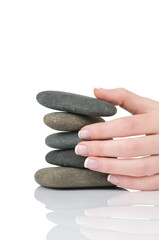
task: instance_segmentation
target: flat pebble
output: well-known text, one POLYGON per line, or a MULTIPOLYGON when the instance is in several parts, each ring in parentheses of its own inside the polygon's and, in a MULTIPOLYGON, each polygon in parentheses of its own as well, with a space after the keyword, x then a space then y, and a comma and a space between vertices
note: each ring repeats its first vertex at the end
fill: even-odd
POLYGON ((44 116, 44 123, 51 128, 56 130, 65 131, 78 131, 83 127, 90 124, 100 122, 105 122, 103 121, 105 120, 100 117, 96 116, 92 116, 80 115, 71 113, 63 112, 53 112, 55 113, 50 113, 44 116))
POLYGON ((115 114, 117 110, 116 107, 112 104, 108 102, 99 99, 81 95, 77 94, 59 91, 42 91, 44 92, 40 92, 37 96, 37 101, 44 106, 52 109, 64 111, 74 113, 87 115, 96 116, 111 116, 115 114))
POLYGON ((80 142, 84 140, 81 140, 78 136, 78 132, 61 132, 59 133, 55 133, 50 135, 46 137, 45 141, 46 145, 53 148, 62 149, 71 149, 75 148, 75 146, 80 142))
POLYGON ((104 187, 108 188, 113 186, 107 179, 108 174, 98 172, 89 170, 87 169, 74 168, 64 167, 51 167, 49 168, 45 168, 38 170, 35 174, 35 181, 39 184, 44 187, 55 188, 95 188, 104 187))
POLYGON ((48 153, 45 158, 46 161, 51 164, 60 166, 65 167, 71 167, 80 168, 84 168, 84 162, 86 158, 86 157, 75 154, 75 151, 73 150, 55 150, 48 153))
MULTIPOLYGON (((117 205, 119 201, 124 199, 117 200, 119 199, 119 195, 123 197, 125 196, 124 193, 130 193, 125 189, 119 188, 119 186, 113 185, 111 191, 105 191, 105 188, 99 189, 97 190, 99 191, 94 191, 94 189, 89 189, 89 191, 79 191, 73 192, 74 190, 73 189, 68 191, 63 191, 63 189, 54 189, 38 187, 35 190, 34 195, 36 200, 45 205, 47 209, 57 211, 63 213, 66 211, 68 213, 76 213, 76 217, 78 215, 83 215, 81 214, 77 214, 77 212, 83 211, 83 213, 85 209, 95 208, 99 208, 97 210, 103 206, 107 207, 108 201, 114 203, 113 199, 117 205), (65 201, 63 201, 63 198, 65 198, 65 201)), ((126 197, 125 199, 124 197, 125 201, 127 201, 126 197)), ((135 201, 135 197, 133 200, 135 201)))
MULTIPOLYGON (((78 132, 58 132, 60 133, 55 133, 50 135, 46 137, 45 141, 46 145, 53 148, 62 149, 74 149, 76 145, 80 142, 86 141, 90 141, 92 140, 80 139, 78 136, 78 132)), ((113 140, 111 139, 102 139, 98 141, 100 141, 113 140)), ((97 141, 99 140, 95 140, 97 141)))

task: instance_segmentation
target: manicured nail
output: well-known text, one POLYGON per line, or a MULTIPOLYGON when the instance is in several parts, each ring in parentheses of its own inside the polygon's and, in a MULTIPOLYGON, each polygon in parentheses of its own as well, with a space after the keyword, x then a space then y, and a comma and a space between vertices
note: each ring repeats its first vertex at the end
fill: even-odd
POLYGON ((95 88, 93 89, 100 90, 108 90, 110 89, 104 88, 95 88))
POLYGON ((77 218, 75 220, 77 224, 80 224, 79 217, 75 217, 77 218))
POLYGON ((81 224, 81 225, 89 223, 88 222, 86 218, 87 217, 82 216, 83 217, 76 217, 75 221, 76 221, 77 224, 81 224))
POLYGON ((89 158, 87 158, 84 163, 84 167, 86 168, 93 169, 91 170, 95 169, 94 170, 97 169, 98 169, 99 165, 97 160, 89 158))
POLYGON ((100 90, 102 88, 96 87, 93 89, 100 90))
POLYGON ((75 153, 78 155, 88 155, 88 147, 85 145, 77 145, 75 148, 75 153))
POLYGON ((90 138, 91 134, 89 130, 82 130, 78 132, 78 135, 80 139, 86 139, 90 138))
POLYGON ((119 177, 110 175, 109 174, 107 180, 112 183, 114 184, 118 184, 119 182, 119 177))

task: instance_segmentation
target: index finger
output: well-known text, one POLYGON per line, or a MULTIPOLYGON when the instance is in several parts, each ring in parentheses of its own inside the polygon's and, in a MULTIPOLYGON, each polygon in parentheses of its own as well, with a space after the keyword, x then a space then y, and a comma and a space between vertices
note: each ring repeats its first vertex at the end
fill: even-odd
POLYGON ((159 128, 158 124, 159 120, 159 113, 157 110, 156 112, 130 116, 116 119, 107 122, 97 123, 92 124, 84 127, 79 131, 79 137, 82 139, 104 139, 109 138, 133 136, 137 135, 154 134, 158 132, 159 132, 159 128))

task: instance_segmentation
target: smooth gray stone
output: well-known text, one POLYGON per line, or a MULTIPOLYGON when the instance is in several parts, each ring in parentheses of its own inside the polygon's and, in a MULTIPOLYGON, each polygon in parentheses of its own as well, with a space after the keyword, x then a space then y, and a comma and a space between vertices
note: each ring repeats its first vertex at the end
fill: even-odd
POLYGON ((90 97, 72 93, 57 91, 43 91, 38 94, 36 98, 38 102, 44 106, 52 109, 65 111, 73 113, 88 115, 99 116, 110 116, 114 115, 117 111, 116 107, 112 104, 108 102, 98 99, 90 97))
POLYGON ((45 160, 49 163, 51 164, 60 166, 65 167, 71 167, 80 168, 84 168, 84 162, 86 158, 86 157, 75 154, 75 151, 73 150, 55 150, 50 152, 45 156, 45 160))
MULTIPOLYGON (((88 192, 85 188, 83 191, 77 191, 76 194, 73 194, 73 190, 63 192, 63 190, 50 189, 41 187, 36 188, 34 194, 36 200, 44 204, 48 210, 52 210, 58 212, 79 212, 83 210, 83 211, 88 208, 100 208, 104 206, 106 207, 110 207, 109 203, 108 202, 109 200, 114 198, 123 197, 120 199, 120 203, 123 203, 121 199, 125 199, 124 204, 126 206, 128 206, 130 202, 128 201, 133 197, 125 195, 129 192, 125 189, 122 189, 116 186, 117 185, 112 185, 112 189, 108 192, 103 189, 98 189, 98 192, 93 189, 89 189, 89 191, 88 192), (63 201, 63 197, 65 197, 65 201, 63 201)), ((135 198, 133 203, 140 204, 144 204, 143 201, 139 201, 135 198)), ((115 206, 119 204, 116 201, 116 205, 114 203, 114 207, 115 206)))
MULTIPOLYGON (((67 239, 73 240, 71 239, 80 240, 86 240, 86 239, 81 233, 80 235, 80 230, 78 226, 76 228, 72 227, 71 226, 71 230, 69 226, 57 225, 52 228, 51 229, 48 233, 46 237, 46 240, 58 240, 65 239, 67 236, 67 239)), ((143 239, 146 240, 148 239, 143 239)), ((155 239, 150 239, 153 240, 155 239)), ((123 240, 125 240, 124 238, 123 240)))
MULTIPOLYGON (((70 149, 74 149, 76 145, 80 142, 85 141, 92 141, 90 140, 80 139, 78 136, 78 132, 61 132, 59 133, 55 133, 50 135, 46 137, 45 142, 47 146, 54 148, 61 149, 66 149, 64 150, 70 149)), ((96 141, 100 141, 111 140, 113 139, 111 138, 107 139, 103 139, 99 140, 99 139, 96 141)))
POLYGON ((46 145, 53 148, 62 149, 71 149, 75 148, 75 146, 80 142, 85 140, 81 140, 78 136, 78 132, 61 132, 59 133, 55 133, 50 135, 46 137, 45 141, 46 145))
POLYGON ((83 127, 87 125, 99 122, 104 122, 105 120, 97 116, 89 116, 76 114, 64 112, 53 112, 55 113, 50 113, 46 115, 45 115, 43 120, 46 125, 53 129, 63 131, 78 131, 83 127))
POLYGON ((35 181, 39 184, 44 187, 57 188, 92 188, 107 187, 111 187, 114 185, 107 181, 108 174, 98 172, 89 170, 87 169, 74 168, 64 167, 52 167, 50 168, 45 168, 38 170, 35 174, 35 181))

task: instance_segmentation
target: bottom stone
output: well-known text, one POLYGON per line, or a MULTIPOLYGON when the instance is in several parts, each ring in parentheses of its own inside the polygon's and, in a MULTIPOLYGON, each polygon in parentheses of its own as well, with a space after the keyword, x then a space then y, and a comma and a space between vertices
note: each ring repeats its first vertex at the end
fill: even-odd
POLYGON ((107 178, 108 174, 96 172, 91 170, 85 169, 74 168, 64 167, 51 167, 49 168, 45 168, 38 170, 35 174, 35 181, 39 184, 44 187, 55 188, 89 188, 110 187, 116 186, 107 181, 107 178))

